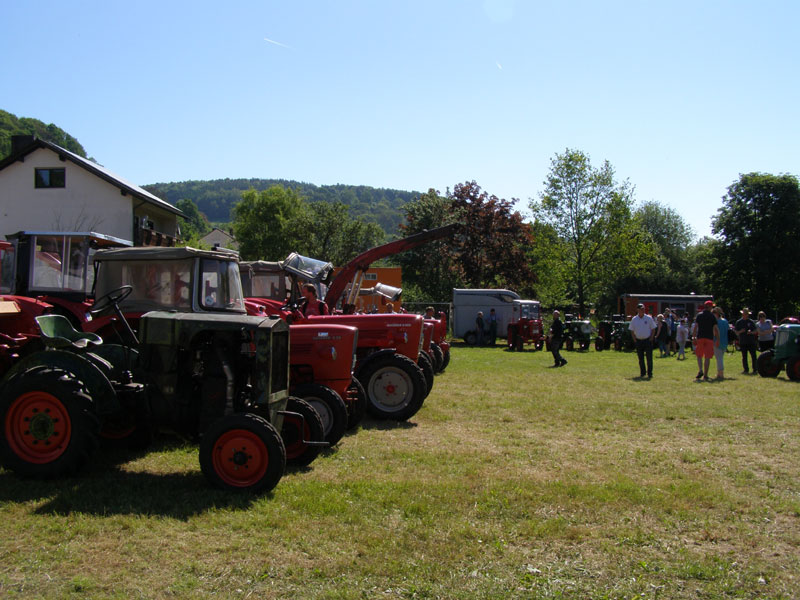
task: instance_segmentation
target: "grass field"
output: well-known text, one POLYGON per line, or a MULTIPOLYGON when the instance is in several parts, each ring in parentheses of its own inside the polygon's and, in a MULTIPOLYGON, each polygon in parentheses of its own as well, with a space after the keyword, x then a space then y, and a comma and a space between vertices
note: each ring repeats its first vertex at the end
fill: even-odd
POLYGON ((695 360, 656 359, 653 380, 639 380, 635 354, 610 352, 563 353, 570 361, 564 369, 550 369, 550 355, 540 352, 509 353, 499 347, 492 349, 454 347, 451 366, 437 381, 422 410, 408 423, 368 422, 305 470, 288 473, 270 495, 246 498, 210 489, 199 471, 196 447, 164 436, 150 453, 134 458, 105 453, 81 477, 53 482, 26 482, 0 470, 0 597, 85 598, 798 598, 800 587, 800 386, 782 376, 775 381, 740 374, 739 356, 728 355, 728 381, 694 384, 695 360))

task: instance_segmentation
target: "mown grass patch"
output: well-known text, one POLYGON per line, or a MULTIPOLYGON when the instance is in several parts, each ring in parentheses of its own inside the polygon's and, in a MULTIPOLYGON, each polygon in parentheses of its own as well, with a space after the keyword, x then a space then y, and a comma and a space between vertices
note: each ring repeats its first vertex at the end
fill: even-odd
POLYGON ((0 597, 194 598, 634 598, 793 598, 800 587, 800 439, 800 388, 792 382, 736 375, 737 358, 729 359, 730 381, 694 384, 696 362, 656 359, 654 380, 639 380, 635 356, 617 352, 566 353, 568 367, 553 370, 545 353, 455 347, 451 367, 440 377, 424 407, 409 423, 368 422, 305 470, 287 473, 272 493, 256 498, 211 490, 198 470, 196 446, 163 436, 150 452, 137 456, 103 454, 79 477, 51 482, 24 481, 0 471, 0 597))

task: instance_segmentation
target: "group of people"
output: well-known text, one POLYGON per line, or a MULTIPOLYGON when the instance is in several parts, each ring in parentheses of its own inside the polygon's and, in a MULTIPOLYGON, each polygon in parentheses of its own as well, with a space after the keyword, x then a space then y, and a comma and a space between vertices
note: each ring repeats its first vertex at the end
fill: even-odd
POLYGON ((498 325, 497 317, 495 309, 491 307, 488 317, 484 318, 484 312, 478 311, 476 319, 476 333, 477 337, 476 342, 478 346, 487 345, 494 346, 496 342, 498 325))
MULTIPOLYGON (((685 359, 685 345, 691 339, 698 366, 697 381, 709 381, 709 370, 711 358, 715 359, 717 368, 716 379, 724 380, 724 358, 729 342, 731 327, 722 309, 710 300, 704 303, 702 312, 698 314, 690 328, 685 317, 678 322, 670 311, 657 315, 656 319, 645 313, 645 306, 640 303, 637 307, 637 314, 631 321, 629 327, 635 343, 640 370, 640 377, 650 379, 653 375, 653 343, 658 342, 662 357, 669 357, 673 340, 677 348, 677 360, 685 359)), ((759 312, 757 323, 750 319, 750 309, 743 308, 739 319, 732 328, 737 338, 742 357, 743 373, 751 373, 748 357, 752 365, 752 372, 756 373, 756 349, 763 351, 774 347, 773 325, 764 312, 759 312)))

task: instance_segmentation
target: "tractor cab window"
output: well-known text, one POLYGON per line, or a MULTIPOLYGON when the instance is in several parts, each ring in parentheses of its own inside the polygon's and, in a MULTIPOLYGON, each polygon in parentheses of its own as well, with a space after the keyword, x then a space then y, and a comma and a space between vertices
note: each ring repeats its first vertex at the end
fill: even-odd
POLYGON ((262 273, 254 272, 250 277, 250 281, 251 291, 250 296, 254 297, 274 300, 283 302, 286 298, 287 292, 291 286, 289 278, 282 273, 262 273))
POLYGON ((58 235, 35 235, 33 239, 33 248, 29 284, 29 289, 39 291, 73 291, 86 292, 87 268, 89 256, 88 247, 83 238, 58 235))
POLYGON ((283 263, 283 267, 287 272, 291 273, 308 282, 326 282, 333 269, 331 263, 307 257, 302 256, 296 253, 291 253, 283 263))
POLYGON ((238 265, 236 262, 207 259, 201 259, 199 300, 202 307, 211 310, 231 310, 239 312, 244 311, 244 303, 238 265))
POLYGON ((120 260, 98 262, 95 290, 95 298, 99 298, 107 293, 125 285, 131 285, 133 289, 132 294, 121 304, 124 310, 132 312, 144 312, 152 310, 175 310, 188 313, 192 309, 191 296, 191 288, 193 259, 176 260, 149 261, 141 260, 119 261, 120 260))

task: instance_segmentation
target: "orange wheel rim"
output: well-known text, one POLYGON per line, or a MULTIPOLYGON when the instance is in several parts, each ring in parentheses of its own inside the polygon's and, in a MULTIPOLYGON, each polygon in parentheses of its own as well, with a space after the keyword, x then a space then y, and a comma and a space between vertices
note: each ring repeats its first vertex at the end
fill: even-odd
POLYGON ((5 435, 10 448, 15 454, 29 463, 44 464, 54 461, 65 452, 71 439, 71 422, 68 411, 60 400, 47 392, 39 391, 32 391, 19 396, 12 404, 6 416, 5 435))
POLYGON ((265 474, 269 464, 269 452, 263 440, 253 432, 245 429, 234 429, 224 433, 215 442, 213 452, 213 466, 215 471, 225 484, 234 487, 246 487, 256 484, 265 474))

